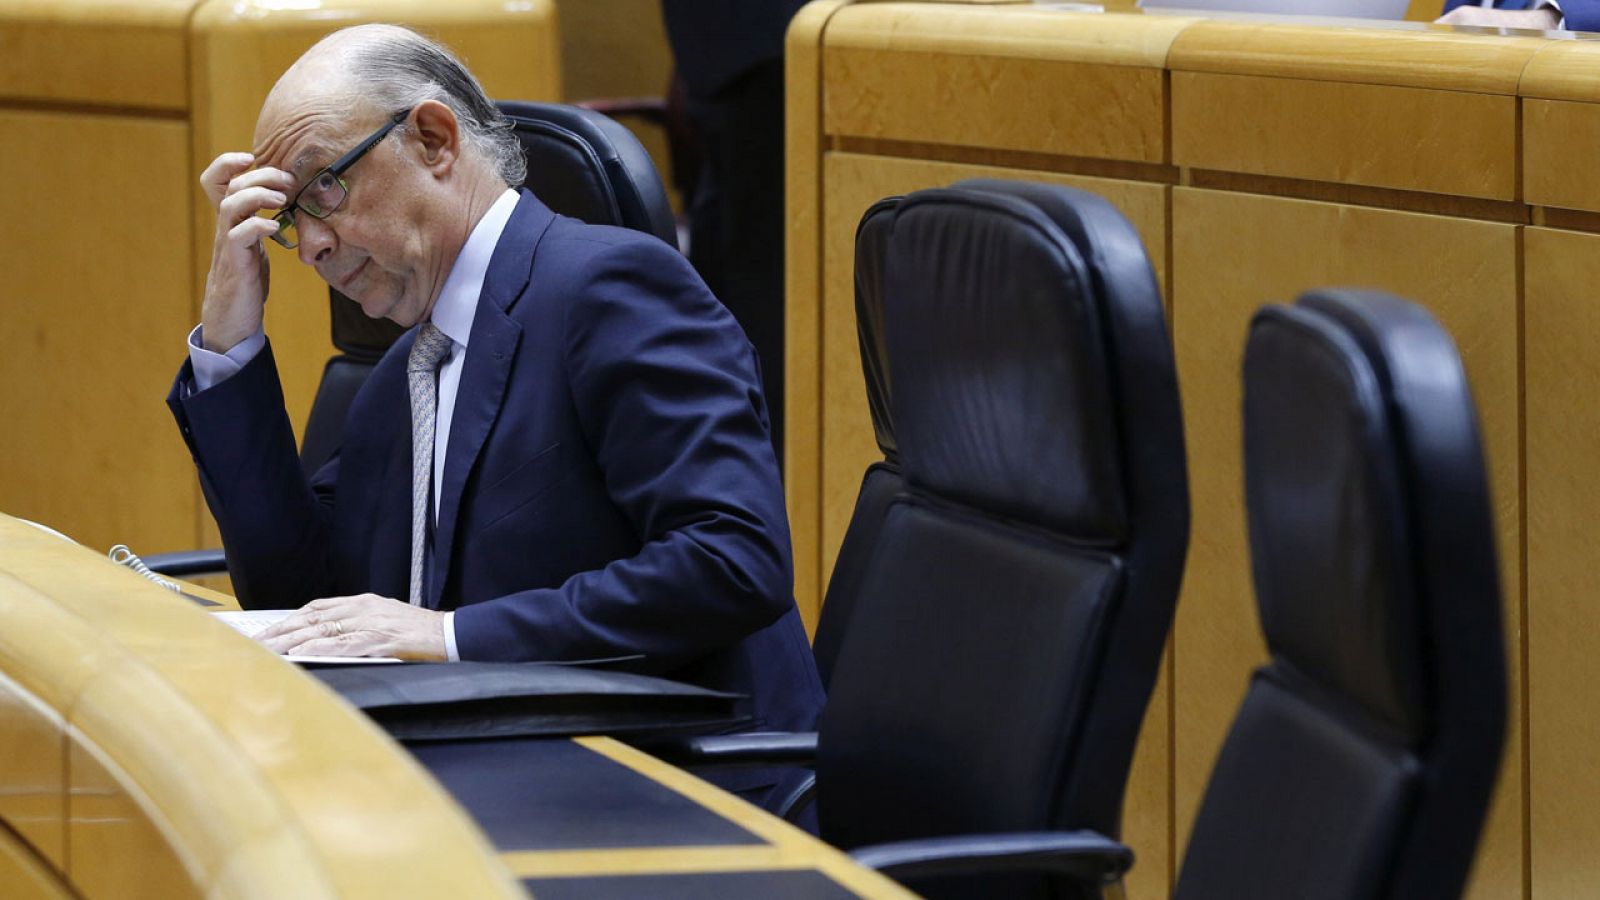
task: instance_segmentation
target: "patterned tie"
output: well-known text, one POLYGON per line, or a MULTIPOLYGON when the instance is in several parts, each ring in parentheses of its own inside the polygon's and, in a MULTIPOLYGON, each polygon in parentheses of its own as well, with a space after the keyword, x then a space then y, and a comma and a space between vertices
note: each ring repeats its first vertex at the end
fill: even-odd
POLYGON ((435 441, 438 369, 440 362, 451 350, 452 340, 429 321, 421 326, 409 356, 407 368, 412 419, 413 483, 412 499, 413 503, 412 538, 409 603, 415 607, 421 605, 423 569, 435 441))

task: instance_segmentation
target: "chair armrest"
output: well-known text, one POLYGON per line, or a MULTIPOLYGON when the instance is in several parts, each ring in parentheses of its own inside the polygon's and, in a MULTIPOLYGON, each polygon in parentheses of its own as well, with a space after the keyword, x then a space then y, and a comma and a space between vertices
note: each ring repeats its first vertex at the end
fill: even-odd
POLYGON ((752 732, 736 734, 700 736, 674 736, 642 742, 639 748, 678 767, 721 767, 795 765, 810 765, 816 756, 816 732, 752 732))
POLYGON ((899 880, 933 876, 1020 872, 1066 876, 1089 884, 1104 885, 1116 882, 1133 864, 1133 851, 1124 845, 1090 830, 1063 832, 1027 832, 953 836, 887 843, 859 848, 849 853, 857 862, 899 880))
POLYGON ((151 570, 159 574, 178 577, 200 574, 214 574, 226 572, 227 568, 224 552, 220 549, 207 549, 154 554, 143 557, 144 564, 151 570))
POLYGON ((816 799, 816 777, 814 772, 808 772, 783 796, 769 799, 768 805, 776 815, 792 823, 798 823, 802 815, 816 799))

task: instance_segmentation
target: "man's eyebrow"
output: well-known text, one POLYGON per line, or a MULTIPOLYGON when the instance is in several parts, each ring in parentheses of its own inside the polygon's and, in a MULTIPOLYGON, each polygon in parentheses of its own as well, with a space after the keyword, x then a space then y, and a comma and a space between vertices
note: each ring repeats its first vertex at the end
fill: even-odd
POLYGON ((321 168, 321 165, 314 165, 315 161, 326 157, 328 152, 324 148, 313 146, 302 151, 291 164, 290 171, 299 180, 303 179, 312 172, 321 168))

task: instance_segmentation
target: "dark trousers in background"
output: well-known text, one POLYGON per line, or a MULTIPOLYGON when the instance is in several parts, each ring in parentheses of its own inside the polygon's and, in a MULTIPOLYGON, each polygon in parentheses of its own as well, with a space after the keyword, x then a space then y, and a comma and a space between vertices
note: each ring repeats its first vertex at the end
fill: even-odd
POLYGON ((700 133, 703 160, 695 193, 689 204, 690 230, 690 260, 718 298, 728 307, 747 334, 759 357, 775 448, 782 464, 784 404, 784 113, 783 62, 779 59, 757 65, 711 96, 689 96, 688 112, 700 133))

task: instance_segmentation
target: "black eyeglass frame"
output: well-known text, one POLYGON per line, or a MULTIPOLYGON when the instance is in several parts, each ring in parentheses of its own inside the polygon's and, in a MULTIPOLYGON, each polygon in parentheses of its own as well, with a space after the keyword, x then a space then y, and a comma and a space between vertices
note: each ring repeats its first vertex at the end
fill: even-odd
POLYGON ((294 226, 294 213, 298 210, 320 220, 325 219, 343 206, 349 195, 349 189, 342 176, 349 169, 396 127, 407 120, 413 109, 408 108, 395 114, 380 128, 331 164, 317 171, 297 192, 287 205, 272 217, 279 228, 268 236, 275 242, 286 249, 294 249, 298 244, 298 240, 291 240, 283 235, 294 226), (342 190, 342 196, 336 205, 319 213, 300 205, 301 197, 309 187, 318 182, 324 174, 332 175, 342 190))

